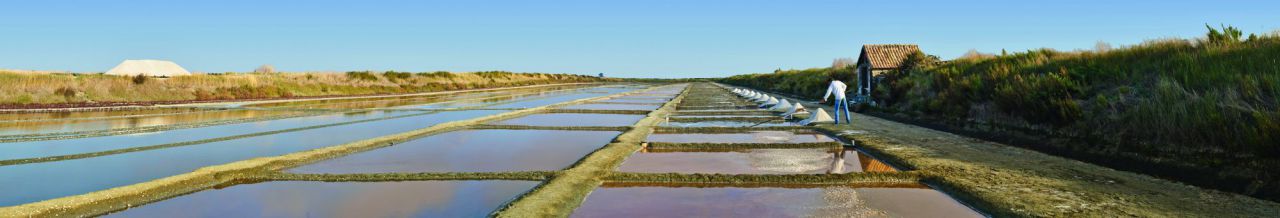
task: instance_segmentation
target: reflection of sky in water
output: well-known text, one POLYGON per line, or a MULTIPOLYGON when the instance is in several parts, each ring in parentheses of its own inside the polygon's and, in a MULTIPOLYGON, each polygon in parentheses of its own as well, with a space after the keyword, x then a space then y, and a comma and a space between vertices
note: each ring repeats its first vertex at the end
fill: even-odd
POLYGON ((0 200, 0 207, 89 192, 161 178, 188 172, 198 168, 258 157, 273 156, 334 145, 413 130, 445 122, 479 117, 499 113, 503 111, 452 111, 427 115, 330 127, 180 147, 112 155, 99 157, 22 165, 0 166, 0 200))
POLYGON ((617 171, 630 172, 659 173, 714 173, 737 174, 807 174, 844 173, 870 171, 893 171, 893 169, 880 162, 853 150, 831 149, 735 149, 733 150, 671 151, 651 151, 635 153, 631 156, 619 167, 617 171))
POLYGON ((495 122, 493 124, 510 125, 550 126, 629 126, 634 124, 645 117, 645 115, 602 114, 568 113, 551 113, 549 114, 536 114, 495 122))
POLYGON ((309 126, 401 115, 411 114, 423 112, 379 112, 357 116, 350 116, 339 114, 324 115, 232 124, 134 134, 105 136, 73 139, 4 143, 0 143, 0 159, 10 159, 42 157, 93 152, 134 147, 171 143, 262 132, 309 126))
POLYGON ((178 113, 170 114, 157 114, 153 115, 95 119, 75 119, 7 122, 0 122, 0 135, 40 134, 114 129, 127 128, 161 126, 165 125, 239 119, 299 113, 299 112, 245 110, 210 110, 212 111, 178 113))
POLYGON ((693 134, 653 134, 648 137, 648 141, 659 142, 698 143, 797 143, 820 142, 829 142, 835 140, 819 133, 796 133, 788 131, 752 131, 747 133, 735 133, 703 134, 699 133, 693 134))
POLYGON ((571 217, 612 217, 621 216, 644 217, 925 217, 981 217, 981 215, 936 190, 924 188, 860 188, 840 186, 809 188, 747 188, 725 187, 702 188, 690 187, 611 187, 607 184, 589 195, 571 217))
POLYGON ((602 110, 654 110, 660 107, 660 104, 647 105, 625 104, 579 104, 577 105, 572 105, 563 107, 563 109, 579 109, 602 110))
POLYGON ((490 172, 552 170, 562 170, 591 152, 607 144, 621 132, 613 131, 569 131, 547 130, 461 130, 421 138, 391 146, 323 161, 288 170, 293 173, 331 173, 336 174, 359 173, 414 172, 490 172))
POLYGON ((696 122, 665 122, 661 124, 662 126, 685 127, 742 127, 759 126, 763 127, 772 126, 796 126, 797 124, 790 122, 784 122, 772 121, 768 122, 760 121, 756 122, 746 121, 700 121, 696 122))
POLYGON ((539 183, 531 181, 412 181, 406 182, 331 183, 319 182, 273 182, 238 185, 227 188, 203 191, 154 203, 108 215, 110 217, 482 217, 539 183))

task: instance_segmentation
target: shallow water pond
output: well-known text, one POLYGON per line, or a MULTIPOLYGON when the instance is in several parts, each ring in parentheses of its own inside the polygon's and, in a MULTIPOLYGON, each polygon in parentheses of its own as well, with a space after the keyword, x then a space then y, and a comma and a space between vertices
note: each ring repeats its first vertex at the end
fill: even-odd
POLYGON ((288 170, 294 173, 321 173, 338 174, 361 173, 412 172, 497 172, 520 171, 545 171, 560 170, 572 164, 591 152, 607 144, 621 132, 613 131, 568 131, 546 130, 462 130, 425 137, 391 146, 328 160, 288 170))
POLYGON ((796 188, 760 187, 686 187, 620 186, 607 183, 589 195, 571 217, 616 217, 620 216, 635 217, 982 217, 982 215, 944 194, 935 190, 926 188, 861 188, 843 186, 796 188))
POLYGON ((693 143, 800 143, 823 142, 830 142, 835 140, 825 135, 814 132, 773 131, 772 131, 752 131, 741 133, 667 133, 653 134, 648 137, 647 141, 654 142, 693 143))
POLYGON ((495 122, 492 124, 507 125, 549 126, 629 126, 634 124, 646 115, 603 114, 573 113, 547 113, 545 114, 536 114, 495 122))
POLYGON ((424 128, 435 124, 496 114, 503 111, 484 110, 480 111, 450 111, 426 115, 330 127, 178 147, 88 158, 18 165, 0 166, 0 199, 0 206, 7 206, 90 192, 157 179, 189 172, 199 168, 259 157, 275 156, 362 140, 424 128))
POLYGON ((564 109, 578 109, 601 110, 654 110, 662 106, 659 104, 646 105, 640 104, 579 104, 577 105, 573 105, 562 107, 564 109))
POLYGON ((155 108, 153 109, 130 109, 116 110, 94 111, 66 111, 44 112, 22 113, 0 113, 0 121, 37 120, 75 119, 84 119, 129 116, 135 116, 158 115, 193 112, 204 112, 200 109, 190 108, 155 108))
POLYGON ((856 172, 891 172, 896 171, 891 167, 853 149, 752 149, 685 151, 648 151, 638 152, 627 158, 617 171, 624 172, 661 173, 707 173, 740 174, 838 174, 856 172))
POLYGON ((676 115, 674 116, 670 116, 670 118, 677 118, 700 119, 767 119, 780 118, 780 116, 768 115, 676 115))
POLYGON ((40 134, 66 132, 90 131, 129 128, 161 126, 179 124, 241 119, 279 115, 298 114, 302 112, 276 111, 242 110, 234 109, 230 110, 216 110, 162 114, 156 114, 140 116, 104 117, 89 119, 81 119, 31 120, 4 122, 0 122, 0 135, 40 134))
POLYGON ((418 181, 396 182, 323 182, 287 181, 237 185, 225 188, 202 191, 153 203, 107 215, 107 217, 483 217, 540 183, 532 181, 507 181, 487 180, 483 181, 418 181))
POLYGON ((671 100, 665 98, 661 99, 653 98, 613 98, 599 101, 597 102, 606 103, 630 103, 651 104, 659 104, 667 102, 671 100))
POLYGON ((544 97, 533 97, 529 100, 523 100, 502 104, 484 107, 487 108, 494 109, 517 108, 529 108, 545 106, 579 99, 597 97, 609 95, 615 93, 595 93, 587 91, 580 92, 569 93, 558 96, 544 97))
POLYGON ((787 122, 778 120, 776 121, 767 121, 769 122, 761 121, 711 121, 689 122, 665 122, 661 124, 661 126, 674 127, 761 127, 784 126, 799 126, 798 124, 791 122, 787 122))

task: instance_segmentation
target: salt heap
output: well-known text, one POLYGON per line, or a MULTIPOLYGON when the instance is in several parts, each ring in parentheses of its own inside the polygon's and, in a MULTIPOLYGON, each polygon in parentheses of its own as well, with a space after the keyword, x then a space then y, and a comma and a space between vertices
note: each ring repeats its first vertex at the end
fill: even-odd
POLYGON ((161 60, 126 60, 105 73, 107 75, 134 76, 141 75, 166 77, 191 75, 190 72, 173 62, 161 60))
POLYGON ((761 104, 761 107, 767 107, 773 105, 775 105, 779 103, 778 99, 774 97, 769 97, 768 100, 767 100, 761 104))
POLYGON ((797 102, 786 112, 782 114, 783 117, 788 119, 792 117, 797 114, 807 114, 808 112, 801 104, 797 102))
POLYGON ((813 124, 822 123, 834 122, 834 119, 821 108, 818 108, 813 111, 811 116, 807 119, 803 120, 798 123, 801 125, 809 125, 813 124))
POLYGON ((768 109, 768 110, 772 111, 781 112, 787 111, 791 108, 791 103, 785 99, 782 99, 776 104, 768 109))

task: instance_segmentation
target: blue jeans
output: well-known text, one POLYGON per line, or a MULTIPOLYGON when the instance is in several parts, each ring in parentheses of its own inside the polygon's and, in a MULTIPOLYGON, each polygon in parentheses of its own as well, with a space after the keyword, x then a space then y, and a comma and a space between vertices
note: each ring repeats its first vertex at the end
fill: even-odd
POLYGON ((845 99, 835 99, 834 106, 834 110, 835 115, 834 119, 836 124, 840 124, 841 116, 843 110, 844 119, 846 119, 847 123, 852 124, 852 119, 851 115, 849 111, 848 101, 845 99))

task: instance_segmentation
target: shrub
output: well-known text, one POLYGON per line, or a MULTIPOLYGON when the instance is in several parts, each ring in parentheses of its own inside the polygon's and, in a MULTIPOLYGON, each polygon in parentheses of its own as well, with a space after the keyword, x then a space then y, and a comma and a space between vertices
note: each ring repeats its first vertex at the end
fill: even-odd
POLYGON ((377 76, 373 75, 371 72, 367 71, 349 71, 351 72, 346 72, 346 76, 350 79, 368 81, 377 81, 379 80, 377 76))
POLYGON ((75 98, 78 92, 75 88, 69 87, 59 87, 61 88, 57 88, 54 92, 55 94, 63 97, 69 101, 70 101, 74 98, 75 98))
POLYGON ((427 73, 425 72, 417 73, 418 76, 432 78, 452 78, 457 76, 447 71, 437 71, 435 72, 427 73))
POLYGON ((141 85, 145 83, 149 80, 149 77, 145 75, 141 74, 135 76, 131 79, 134 84, 141 85))
POLYGON ((406 72, 387 71, 383 73, 384 78, 385 77, 389 79, 387 80, 401 80, 405 79, 410 78, 413 74, 406 72))

